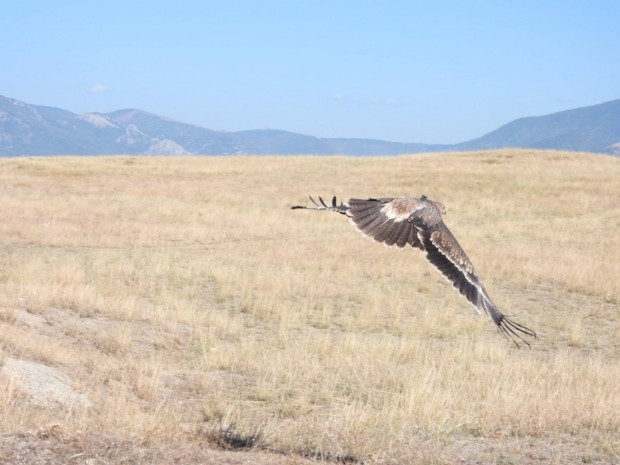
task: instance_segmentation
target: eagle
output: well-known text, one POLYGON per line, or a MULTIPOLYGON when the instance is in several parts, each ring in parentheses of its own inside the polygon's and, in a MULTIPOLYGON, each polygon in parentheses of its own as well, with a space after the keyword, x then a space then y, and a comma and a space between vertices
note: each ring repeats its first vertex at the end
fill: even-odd
POLYGON ((291 209, 305 209, 331 211, 347 216, 352 224, 364 235, 388 246, 396 245, 399 249, 409 245, 424 252, 426 258, 479 313, 484 312, 493 322, 501 333, 508 337, 519 348, 519 340, 531 347, 525 337, 538 338, 534 331, 512 320, 502 313, 491 300, 482 282, 476 273, 472 263, 454 236, 442 220, 446 210, 443 204, 429 199, 423 194, 421 197, 351 199, 347 202, 338 204, 335 196, 329 206, 320 196, 318 203, 310 196, 311 206, 295 205, 291 209))

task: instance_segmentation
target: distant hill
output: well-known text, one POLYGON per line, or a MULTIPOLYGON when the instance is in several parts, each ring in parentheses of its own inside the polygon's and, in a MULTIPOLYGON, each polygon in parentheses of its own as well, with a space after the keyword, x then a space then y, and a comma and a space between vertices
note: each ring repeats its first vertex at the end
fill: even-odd
POLYGON ((411 144, 362 139, 328 139, 276 130, 254 130, 234 132, 216 131, 176 121, 136 109, 121 110, 108 113, 94 113, 76 114, 61 109, 27 104, 18 100, 0 96, 0 156, 39 155, 155 154, 178 155, 184 154, 229 155, 252 154, 320 154, 375 155, 413 153, 427 150, 427 144, 411 144))
POLYGON ((176 121, 136 109, 120 110, 108 113, 91 113, 77 114, 57 108, 27 104, 18 100, 0 96, 0 156, 37 155, 91 155, 108 154, 179 155, 183 154, 228 155, 254 154, 387 155, 454 150, 472 150, 508 147, 541 148, 587 151, 620 155, 620 100, 543 116, 518 119, 480 138, 454 145, 431 145, 419 143, 400 143, 369 139, 321 138, 273 129, 230 132, 212 130, 176 121))
POLYGON ((563 150, 576 151, 585 151, 620 155, 620 100, 614 100, 606 103, 564 111, 543 116, 521 118, 511 122, 477 139, 455 145, 455 150, 474 150, 510 147, 563 150))

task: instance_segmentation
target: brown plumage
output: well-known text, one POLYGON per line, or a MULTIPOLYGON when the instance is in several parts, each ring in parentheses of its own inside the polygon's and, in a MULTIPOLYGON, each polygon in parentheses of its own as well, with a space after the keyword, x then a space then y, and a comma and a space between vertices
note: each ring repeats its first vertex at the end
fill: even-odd
POLYGON ((408 244, 425 252, 427 260, 438 269, 441 274, 452 283, 453 287, 470 302, 479 313, 483 312, 488 315, 502 333, 507 336, 518 346, 517 338, 530 346, 523 336, 536 337, 536 332, 515 322, 502 314, 489 297, 470 260, 443 221, 442 216, 445 212, 445 207, 440 203, 422 196, 418 198, 412 197, 392 198, 350 199, 347 204, 337 204, 335 196, 330 207, 319 196, 319 203, 310 196, 313 206, 293 206, 292 209, 308 209, 334 211, 349 217, 351 221, 363 234, 389 246, 395 245, 401 248, 408 244))

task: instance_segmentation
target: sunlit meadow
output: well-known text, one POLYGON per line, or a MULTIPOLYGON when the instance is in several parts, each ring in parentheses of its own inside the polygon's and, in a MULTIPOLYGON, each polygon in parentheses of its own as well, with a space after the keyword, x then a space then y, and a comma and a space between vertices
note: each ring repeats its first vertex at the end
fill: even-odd
POLYGON ((376 158, 330 157, 82 157, 0 159, 0 366, 10 360, 30 360, 60 370, 83 400, 70 405, 55 402, 42 407, 7 371, 0 371, 0 433, 25 433, 53 423, 78 441, 90 430, 125 437, 144 445, 199 445, 206 448, 240 447, 319 460, 373 463, 450 463, 477 458, 483 463, 614 463, 620 456, 620 159, 596 155, 546 151, 505 150, 496 152, 456 153, 376 158), (483 316, 477 314, 424 259, 422 252, 384 247, 362 236, 339 214, 289 209, 291 205, 308 203, 306 194, 347 197, 426 195, 447 205, 446 222, 469 255, 499 309, 539 333, 529 349, 517 349, 483 316))

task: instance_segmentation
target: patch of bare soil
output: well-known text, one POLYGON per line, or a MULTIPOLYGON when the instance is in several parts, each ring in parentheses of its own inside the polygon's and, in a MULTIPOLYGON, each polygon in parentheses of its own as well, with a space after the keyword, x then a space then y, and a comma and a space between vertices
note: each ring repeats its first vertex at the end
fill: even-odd
POLYGON ((0 369, 0 373, 12 380, 15 385, 29 397, 30 402, 42 407, 47 407, 59 404, 66 407, 81 406, 87 406, 89 403, 85 396, 77 392, 72 388, 70 379, 60 371, 54 368, 35 361, 18 359, 7 357, 0 369))

